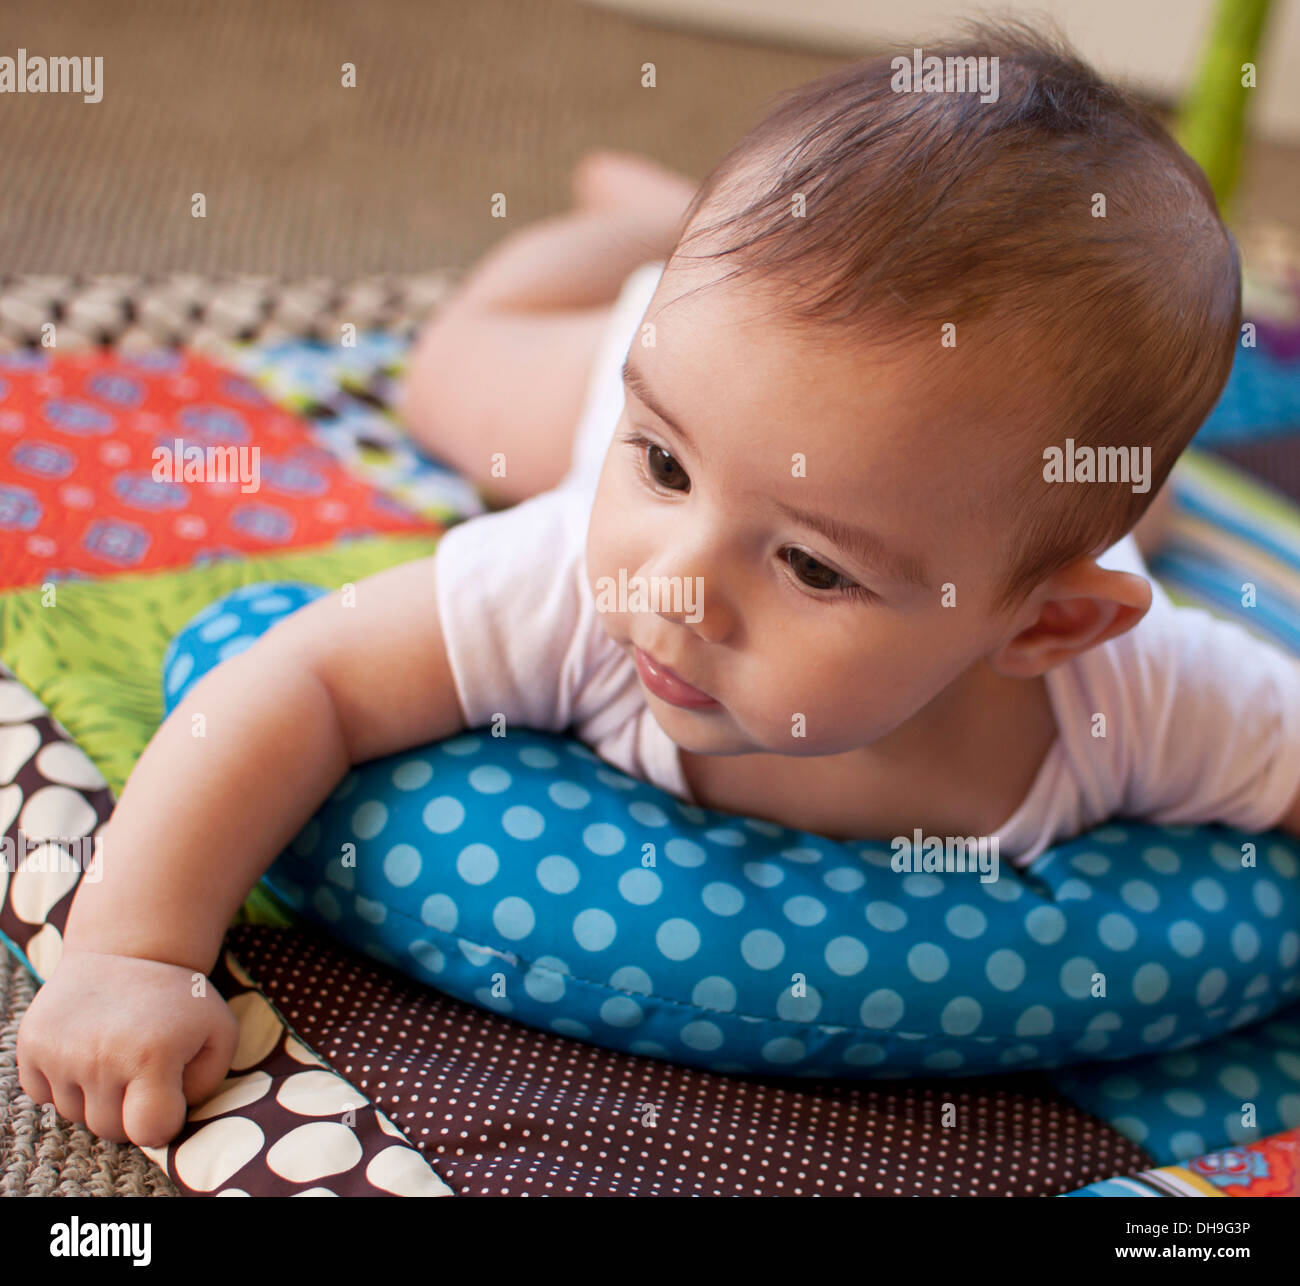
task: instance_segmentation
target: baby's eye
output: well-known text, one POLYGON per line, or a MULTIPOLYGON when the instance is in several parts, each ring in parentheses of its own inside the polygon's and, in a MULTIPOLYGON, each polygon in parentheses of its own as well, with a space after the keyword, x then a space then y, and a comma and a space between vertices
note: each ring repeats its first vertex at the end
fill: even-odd
POLYGON ((659 484, 670 489, 685 491, 689 490, 690 480, 673 456, 657 444, 647 442, 646 455, 646 466, 652 478, 659 484))
POLYGON ((872 591, 834 570, 801 549, 789 545, 784 551, 785 558, 794 574, 810 589, 833 590, 850 598, 860 598, 867 602, 874 602, 876 597, 872 591))
POLYGON ((856 588, 854 583, 824 564, 819 562, 801 549, 790 547, 785 550, 786 560, 800 581, 812 588, 820 590, 830 590, 856 588))

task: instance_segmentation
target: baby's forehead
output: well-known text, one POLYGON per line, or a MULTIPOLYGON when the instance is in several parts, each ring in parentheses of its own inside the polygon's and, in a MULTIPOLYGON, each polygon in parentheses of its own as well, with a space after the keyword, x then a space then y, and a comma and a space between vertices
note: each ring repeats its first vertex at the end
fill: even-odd
POLYGON ((1024 345, 1000 344, 995 348, 945 346, 940 325, 928 339, 884 322, 853 327, 799 317, 792 306, 793 286, 772 274, 746 270, 730 277, 731 267, 711 263, 668 265, 644 314, 640 346, 633 342, 629 361, 653 383, 706 399, 716 388, 744 401, 766 401, 787 412, 796 408, 808 416, 842 423, 846 433, 857 435, 904 420, 910 424, 919 447, 933 432, 962 437, 1026 421, 1028 409, 1043 402, 1041 379, 1024 345), (892 401, 892 416, 880 413, 892 401))
POLYGON ((968 520, 979 512, 978 494, 998 489, 1016 462, 1005 457, 1009 449, 1024 456, 1033 448, 1028 434, 1010 434, 974 382, 956 373, 947 379, 916 345, 871 346, 816 325, 789 323, 753 287, 742 291, 728 284, 689 293, 693 284, 684 276, 666 282, 646 313, 652 344, 631 346, 626 364, 628 394, 660 422, 673 425, 670 447, 682 446, 730 490, 764 502, 797 494, 816 501, 818 509, 849 522, 860 516, 865 505, 923 513, 927 504, 968 520))

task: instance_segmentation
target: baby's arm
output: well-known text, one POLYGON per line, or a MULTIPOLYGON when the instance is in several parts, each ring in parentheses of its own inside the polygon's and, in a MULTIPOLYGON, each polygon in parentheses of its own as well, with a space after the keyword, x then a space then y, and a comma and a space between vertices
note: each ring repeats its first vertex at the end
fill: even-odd
POLYGON ((357 583, 353 607, 335 593, 300 610, 199 681, 165 722, 141 756, 103 833, 102 881, 81 884, 69 914, 61 960, 25 1015, 17 1044, 24 1091, 108 1138, 155 1146, 169 1140, 184 1125, 185 1103, 203 1101, 221 1084, 234 1050, 234 1019, 218 995, 191 996, 192 973, 210 973, 230 919, 254 883, 352 765, 453 734, 464 726, 438 621, 432 557, 381 572, 357 583), (204 736, 193 735, 197 715, 203 715, 204 736))

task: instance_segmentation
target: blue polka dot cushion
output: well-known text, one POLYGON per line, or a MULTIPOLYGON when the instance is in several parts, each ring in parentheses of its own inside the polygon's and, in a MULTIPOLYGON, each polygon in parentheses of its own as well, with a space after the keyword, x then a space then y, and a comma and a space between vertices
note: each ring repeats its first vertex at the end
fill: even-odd
MULTIPOLYGON (((271 890, 305 919, 381 962, 457 997, 532 1025, 622 1050, 728 1072, 861 1077, 978 1073, 1129 1057, 1191 1046, 1266 1016, 1300 995, 1300 848, 1282 835, 1248 836, 1225 829, 1113 824, 1049 851, 1023 871, 1003 864, 998 879, 984 883, 976 874, 895 873, 887 843, 849 844, 689 805, 611 768, 574 739, 516 729, 499 738, 482 730, 362 765, 350 773, 264 877, 271 890)), ((170 709, 196 678, 323 591, 304 584, 248 586, 209 606, 173 640, 164 662, 164 693, 170 709)))

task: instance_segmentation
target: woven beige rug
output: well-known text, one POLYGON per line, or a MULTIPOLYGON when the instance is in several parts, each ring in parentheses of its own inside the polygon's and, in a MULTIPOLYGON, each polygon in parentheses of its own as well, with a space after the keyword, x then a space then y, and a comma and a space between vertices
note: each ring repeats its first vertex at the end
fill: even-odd
POLYGON ((565 0, 190 0, 5 0, 2 53, 103 57, 102 101, 85 104, 77 95, 6 95, 0 115, 0 273, 236 272, 343 278, 465 265, 501 236, 504 224, 489 212, 494 192, 506 193, 509 224, 518 226, 567 206, 569 169, 582 153, 594 147, 633 148, 700 178, 758 114, 764 98, 843 62, 844 55, 818 55, 669 29, 565 0), (657 86, 643 89, 641 67, 655 63, 657 86), (191 216, 194 193, 205 195, 206 217, 191 216), (343 64, 354 63, 356 86, 343 87, 343 64))

